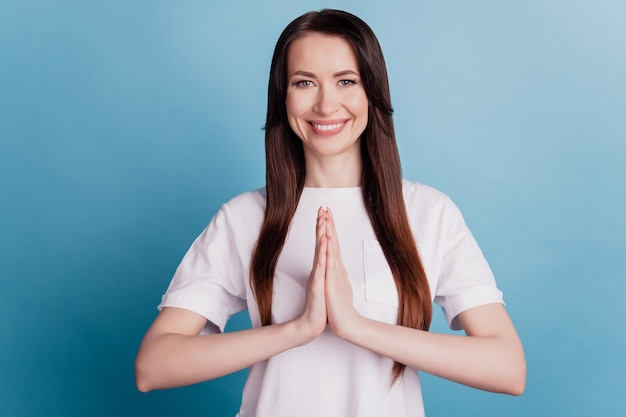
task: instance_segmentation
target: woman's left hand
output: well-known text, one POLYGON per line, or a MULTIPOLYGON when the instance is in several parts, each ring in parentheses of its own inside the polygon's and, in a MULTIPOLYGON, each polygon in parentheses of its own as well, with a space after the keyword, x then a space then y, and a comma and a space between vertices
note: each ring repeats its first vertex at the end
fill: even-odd
POLYGON ((326 228, 327 246, 325 288, 328 322, 333 332, 338 336, 344 338, 349 330, 355 325, 357 320, 361 317, 353 305, 353 291, 345 268, 342 261, 338 239, 333 217, 329 208, 325 213, 326 217, 326 228))
POLYGON ((325 282, 326 308, 329 326, 338 337, 416 369, 470 386, 490 391, 519 395, 523 392, 526 376, 526 367, 522 345, 511 321, 503 305, 499 303, 491 303, 467 309, 457 316, 468 336, 438 334, 398 325, 385 323, 362 317, 353 305, 353 292, 342 262, 337 235, 332 213, 328 210, 325 214, 327 245, 326 251, 325 282))

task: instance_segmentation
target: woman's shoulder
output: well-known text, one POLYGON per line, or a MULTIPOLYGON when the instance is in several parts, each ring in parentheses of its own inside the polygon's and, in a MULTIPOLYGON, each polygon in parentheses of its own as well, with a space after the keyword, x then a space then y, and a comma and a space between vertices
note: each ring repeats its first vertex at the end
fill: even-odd
POLYGON ((430 186, 415 182, 404 180, 403 185, 403 194, 408 214, 414 219, 420 219, 432 223, 442 222, 446 223, 464 221, 463 216, 460 210, 453 200, 445 193, 430 186))
POLYGON ((236 207, 244 207, 252 205, 260 205, 264 207, 266 203, 266 190, 265 186, 260 188, 255 189, 236 195, 229 200, 223 205, 235 208, 236 207))
POLYGON ((430 186, 421 183, 403 179, 403 193, 406 204, 413 204, 418 203, 430 205, 447 204, 451 199, 444 193, 430 186))
POLYGON ((227 214, 236 216, 257 217, 262 217, 266 206, 266 191, 265 187, 259 188, 242 193, 235 196, 222 205, 221 210, 227 214))
POLYGON ((222 205, 212 219, 205 232, 210 232, 220 230, 230 235, 245 236, 249 235, 256 238, 255 231, 258 233, 259 228, 263 221, 266 203, 265 188, 260 188, 236 195, 222 205))

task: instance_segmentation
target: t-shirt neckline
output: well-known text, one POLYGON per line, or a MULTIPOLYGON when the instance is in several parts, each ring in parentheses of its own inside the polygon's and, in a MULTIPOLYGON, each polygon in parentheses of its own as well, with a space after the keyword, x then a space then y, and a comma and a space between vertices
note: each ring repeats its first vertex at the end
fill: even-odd
POLYGON ((361 187, 330 188, 316 187, 304 187, 302 192, 301 199, 319 199, 348 200, 362 198, 362 194, 361 187))

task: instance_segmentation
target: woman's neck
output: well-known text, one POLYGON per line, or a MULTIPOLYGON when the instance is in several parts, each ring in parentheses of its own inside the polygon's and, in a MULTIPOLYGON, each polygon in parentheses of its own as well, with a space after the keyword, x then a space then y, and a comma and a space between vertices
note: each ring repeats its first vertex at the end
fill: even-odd
POLYGON ((322 159, 305 158, 306 169, 305 186, 309 187, 324 188, 339 188, 356 187, 361 186, 362 180, 362 164, 360 155, 356 158, 330 157, 322 159))

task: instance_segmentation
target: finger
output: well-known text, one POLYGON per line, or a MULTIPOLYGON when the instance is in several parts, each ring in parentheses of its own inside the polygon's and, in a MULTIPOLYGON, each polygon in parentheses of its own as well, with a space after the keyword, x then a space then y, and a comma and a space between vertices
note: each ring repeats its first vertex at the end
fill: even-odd
POLYGON ((326 271, 327 277, 333 277, 336 275, 341 259, 338 250, 338 245, 337 240, 334 234, 331 229, 330 222, 327 222, 327 237, 326 264, 326 271))
POLYGON ((331 249, 335 252, 335 256, 340 259, 341 258, 341 254, 339 245, 339 241, 337 235, 336 227, 334 221, 334 217, 330 209, 328 209, 327 214, 327 232, 331 237, 332 243, 332 247, 331 249))
POLYGON ((326 239, 327 245, 326 243, 327 248, 325 252, 325 261, 327 274, 329 272, 333 272, 337 262, 336 257, 335 244, 331 234, 330 233, 326 239))
POLYGON ((319 234, 319 230, 320 226, 323 222, 326 216, 326 212, 325 212, 323 207, 321 205, 320 208, 317 209, 317 221, 315 224, 316 229, 319 234))
POLYGON ((321 206, 320 206, 319 210, 318 208, 316 227, 316 234, 318 242, 319 244, 319 239, 322 238, 320 234, 324 232, 323 228, 322 227, 325 222, 325 216, 326 218, 325 212, 321 206))
POLYGON ((313 263, 314 267, 317 263, 318 258, 321 247, 321 242, 323 237, 326 233, 326 224, 325 213, 322 207, 319 207, 317 215, 316 228, 315 237, 316 235, 315 251, 313 263))
POLYGON ((327 257, 328 238, 324 235, 321 239, 319 246, 319 250, 316 254, 316 258, 313 270, 313 278, 319 280, 323 283, 325 281, 326 273, 328 266, 328 255, 327 257))

